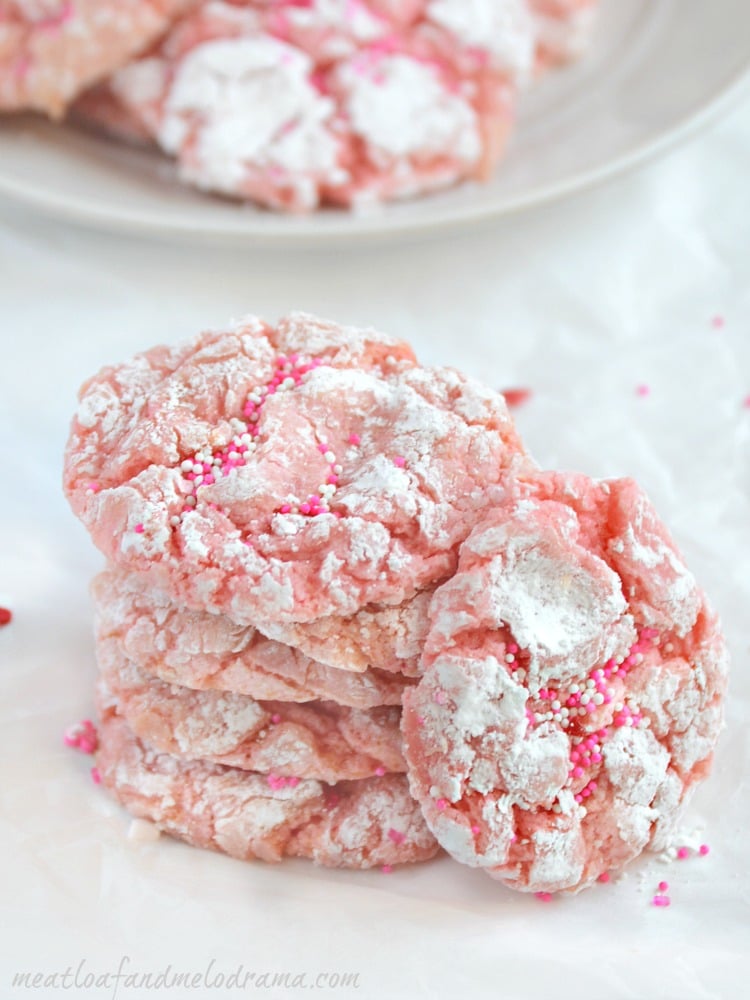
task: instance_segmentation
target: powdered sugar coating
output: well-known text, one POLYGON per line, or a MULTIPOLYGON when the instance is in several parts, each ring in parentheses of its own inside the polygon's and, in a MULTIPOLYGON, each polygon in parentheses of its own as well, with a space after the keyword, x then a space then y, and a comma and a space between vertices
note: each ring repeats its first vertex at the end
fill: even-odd
POLYGON ((84 385, 66 453, 65 487, 72 506, 108 558, 124 568, 146 571, 181 605, 228 615, 238 623, 310 621, 328 615, 352 615, 371 602, 399 603, 452 572, 457 550, 493 486, 499 489, 509 468, 529 465, 502 397, 451 370, 418 368, 408 347, 373 332, 341 327, 296 313, 272 329, 251 316, 226 333, 207 334, 180 348, 157 348, 115 368, 107 368, 84 385))
POLYGON ((36 109, 58 118, 77 94, 120 67, 147 47, 162 34, 174 19, 188 10, 196 0, 39 0, 0 0, 0 110, 36 109))
POLYGON ((244 860, 280 861, 284 856, 310 858, 318 864, 330 867, 367 868, 385 864, 412 863, 429 859, 439 850, 408 790, 404 776, 390 775, 326 786, 310 779, 271 787, 266 776, 200 761, 185 761, 153 750, 138 741, 121 718, 111 713, 102 720, 97 764, 103 786, 136 817, 153 821, 162 831, 196 846, 215 849, 244 860))
POLYGON ((707 773, 721 722, 728 659, 718 622, 643 492, 631 480, 591 481, 582 476, 544 473, 518 481, 510 495, 482 518, 462 548, 457 574, 437 591, 430 608, 431 629, 426 642, 424 679, 405 697, 402 725, 411 786, 438 841, 459 861, 485 870, 511 887, 531 891, 579 890, 606 871, 618 869, 649 846, 657 850, 672 829, 693 784, 707 773))
POLYGON ((409 682, 405 677, 373 668, 360 671, 360 661, 356 663, 357 671, 336 669, 311 659, 298 649, 267 639, 252 626, 240 626, 226 616, 187 610, 174 605, 167 593, 151 584, 149 578, 110 569, 97 577, 92 585, 98 641, 113 640, 123 655, 149 674, 167 682, 198 690, 212 690, 233 692, 259 700, 302 703, 321 699, 360 709, 400 704, 403 691, 409 682))
POLYGON ((339 780, 364 778, 388 772, 403 772, 405 768, 400 748, 399 709, 394 707, 361 711, 323 701, 303 705, 273 701, 259 701, 229 692, 197 691, 165 683, 149 676, 124 657, 113 639, 97 643, 97 658, 101 673, 98 689, 99 712, 111 707, 124 717, 135 734, 155 749, 190 759, 202 759, 281 777, 312 778, 331 783, 339 780))

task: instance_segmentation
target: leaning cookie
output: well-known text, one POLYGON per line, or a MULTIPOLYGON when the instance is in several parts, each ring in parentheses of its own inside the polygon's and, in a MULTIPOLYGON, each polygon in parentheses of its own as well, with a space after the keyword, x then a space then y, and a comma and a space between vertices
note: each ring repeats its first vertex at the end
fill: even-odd
POLYGON ((128 570, 149 570, 177 604, 227 615, 238 623, 311 621, 328 615, 352 615, 370 603, 396 604, 446 577, 454 569, 458 546, 511 468, 530 466, 502 396, 450 369, 418 367, 408 346, 372 331, 344 327, 295 313, 274 328, 250 316, 227 332, 207 333, 181 347, 153 349, 124 364, 103 370, 83 387, 66 454, 64 484, 70 503, 109 560, 128 570))
POLYGON ((606 871, 619 869, 645 849, 664 847, 691 789, 708 772, 721 723, 728 660, 719 624, 641 488, 630 480, 592 481, 581 475, 543 474, 515 486, 513 494, 482 518, 462 548, 457 575, 435 593, 421 682, 404 697, 403 730, 411 787, 436 838, 457 860, 485 871, 515 889, 549 892, 584 888, 606 871))
POLYGON ((107 715, 100 726, 97 766, 101 782, 132 815, 152 821, 166 833, 196 846, 215 849, 244 860, 280 861, 284 856, 308 858, 325 867, 366 868, 424 861, 434 856, 439 849, 409 793, 405 776, 390 775, 329 786, 310 780, 269 783, 268 777, 219 765, 196 761, 186 761, 152 750, 138 740, 120 717, 107 715))
POLYGON ((97 643, 97 660, 101 672, 97 697, 100 714, 113 709, 125 718, 135 735, 155 749, 188 759, 200 759, 281 777, 312 778, 330 783, 404 771, 399 725, 400 711, 396 706, 362 711, 322 701, 306 704, 260 701, 227 692, 196 691, 155 680, 123 657, 113 639, 97 643))
POLYGON ((41 111, 59 118, 77 94, 122 66, 145 49, 167 29, 174 19, 195 4, 194 0, 26 0, 0 0, 0 111, 31 109, 41 111))
MULTIPOLYGON (((174 604, 168 595, 142 576, 110 568, 95 578, 92 585, 98 642, 115 641, 121 654, 148 674, 167 682, 193 689, 235 693, 259 700, 301 703, 322 700, 360 709, 399 705, 405 688, 413 681, 402 674, 364 666, 359 659, 351 661, 357 669, 337 669, 310 658, 297 648, 268 639, 252 626, 242 626, 223 615, 184 609, 174 604)), ((392 639, 395 650, 411 649, 411 638, 396 631, 392 639)), ((341 637, 330 643, 330 660, 344 653, 341 637)), ((359 648, 349 643, 353 658, 359 648)), ((309 643, 323 649, 323 642, 309 643)))

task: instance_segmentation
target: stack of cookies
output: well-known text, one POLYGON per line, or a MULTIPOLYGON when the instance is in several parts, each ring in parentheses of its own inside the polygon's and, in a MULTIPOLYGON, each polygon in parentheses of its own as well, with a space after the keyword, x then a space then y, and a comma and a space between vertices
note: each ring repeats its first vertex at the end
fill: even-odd
POLYGON ((539 472, 524 450, 501 396, 451 369, 421 367, 407 344, 295 313, 273 328, 254 317, 176 348, 159 347, 101 372, 83 386, 66 456, 65 486, 70 502, 110 564, 94 583, 100 726, 97 767, 103 783, 132 813, 191 843, 246 858, 308 857, 323 865, 364 868, 425 860, 443 847, 456 858, 518 888, 537 891, 580 888, 667 837, 692 786, 706 771, 720 724, 727 663, 718 624, 662 525, 636 484, 539 472))
POLYGON ((103 781, 132 811, 191 841, 244 857, 309 856, 324 864, 362 867, 425 859, 438 849, 408 791, 399 726, 401 696, 417 676, 431 588, 455 570, 457 549, 487 497, 509 469, 528 464, 502 398, 451 370, 421 368, 407 346, 369 331, 351 330, 295 314, 273 328, 250 317, 228 332, 206 334, 181 349, 157 348, 122 366, 106 369, 85 385, 69 443, 65 480, 70 502, 112 564, 94 583, 101 724, 98 767, 103 781))

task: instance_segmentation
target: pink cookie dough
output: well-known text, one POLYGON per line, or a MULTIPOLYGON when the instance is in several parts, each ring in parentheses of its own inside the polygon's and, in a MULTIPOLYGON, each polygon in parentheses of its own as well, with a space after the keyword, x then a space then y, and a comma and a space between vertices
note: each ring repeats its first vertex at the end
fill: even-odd
POLYGON ((632 480, 594 481, 580 475, 544 473, 515 483, 514 492, 481 518, 462 548, 457 574, 437 591, 431 605, 422 681, 404 696, 402 731, 412 791, 438 841, 457 861, 480 868, 512 888, 541 892, 580 890, 608 871, 617 871, 647 848, 664 848, 693 786, 708 773, 721 723, 728 662, 719 623, 645 495, 632 480))
POLYGON ((179 605, 227 615, 238 623, 310 621, 330 615, 350 616, 373 602, 397 604, 451 574, 459 548, 480 510, 503 495, 506 475, 530 466, 502 396, 450 369, 418 367, 408 346, 371 331, 344 327, 296 313, 274 328, 250 316, 226 332, 207 333, 181 347, 158 347, 118 366, 106 368, 83 386, 65 457, 64 486, 73 509, 109 560, 126 569, 147 572, 179 605))
POLYGON ((317 779, 328 783, 405 771, 399 726, 400 710, 394 707, 362 711, 323 701, 306 704, 256 700, 227 692, 197 691, 165 683, 147 675, 123 656, 114 640, 105 640, 97 644, 97 658, 101 674, 98 689, 99 713, 112 709, 124 717, 135 735, 154 748, 179 757, 202 759, 274 776, 317 779))
POLYGON ((146 49, 169 27, 173 20, 193 6, 195 0, 0 0, 0 111, 31 109, 42 111, 54 117, 60 117, 77 94, 119 68, 146 49))
POLYGON ((132 815, 155 823, 162 831, 196 846, 218 850, 240 859, 279 862, 284 856, 309 858, 321 866, 359 869, 424 861, 434 856, 439 848, 423 821, 418 806, 410 797, 405 776, 389 775, 327 786, 312 780, 270 785, 267 776, 200 761, 186 761, 152 750, 138 740, 120 717, 109 714, 100 725, 97 767, 101 782, 132 815))
POLYGON ((110 569, 95 578, 92 588, 96 617, 96 630, 99 641, 114 640, 122 654, 143 670, 166 682, 195 689, 233 692, 259 700, 297 702, 323 700, 361 709, 400 704, 404 688, 411 682, 404 676, 373 668, 357 672, 333 668, 311 659, 297 649, 266 638, 252 626, 239 626, 226 616, 182 609, 175 605, 164 591, 150 585, 146 577, 110 569))
POLYGON ((180 178, 194 186, 278 209, 302 212, 327 204, 361 207, 377 201, 412 197, 470 178, 487 179, 501 155, 513 123, 516 94, 546 65, 574 56, 583 46, 591 24, 592 1, 559 3, 549 0, 431 0, 401 3, 380 0, 312 0, 308 2, 234 2, 205 2, 179 22, 154 49, 113 75, 108 85, 121 110, 111 109, 117 123, 126 115, 136 119, 166 154, 176 158, 180 178))

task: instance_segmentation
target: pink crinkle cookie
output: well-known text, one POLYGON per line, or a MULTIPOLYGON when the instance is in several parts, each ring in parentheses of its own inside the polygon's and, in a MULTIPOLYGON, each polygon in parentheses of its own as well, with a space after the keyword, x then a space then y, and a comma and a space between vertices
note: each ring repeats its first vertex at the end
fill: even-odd
POLYGON ((162 682, 145 673, 123 656, 113 639, 97 643, 97 659, 102 675, 99 682, 98 699, 100 714, 115 710, 124 717, 135 734, 155 749, 190 759, 201 759, 280 777, 313 778, 330 783, 405 770, 399 726, 400 711, 396 706, 363 711, 325 702, 301 704, 257 700, 227 692, 197 691, 162 682))
POLYGON ((642 490, 631 480, 592 481, 580 475, 542 474, 517 483, 512 494, 481 518, 462 548, 457 574, 437 591, 430 609, 431 626, 424 655, 425 675, 416 688, 405 694, 402 728, 412 791, 438 841, 453 857, 519 890, 551 892, 584 888, 606 871, 619 869, 646 848, 663 849, 693 785, 707 774, 721 723, 727 668, 725 645, 716 618, 642 490))
POLYGON ((311 659, 297 649, 266 638, 251 626, 240 626, 225 616, 183 609, 173 604, 165 592, 149 585, 141 576, 108 569, 95 579, 92 588, 99 641, 114 640, 123 655, 148 673, 164 681, 194 689, 232 692, 265 701, 305 702, 323 700, 361 709, 400 704, 404 688, 411 682, 406 677, 373 668, 358 672, 336 669, 311 659))
MULTIPOLYGON (((181 178, 199 187, 286 210, 309 211, 325 203, 353 205, 420 194, 468 178, 486 177, 501 151, 512 122, 513 72, 488 70, 484 55, 466 60, 453 58, 465 45, 457 35, 435 27, 425 33, 422 19, 416 26, 362 3, 317 0, 309 5, 209 2, 184 19, 154 51, 112 76, 111 87, 118 100, 145 125, 164 152, 176 158, 181 178)), ((524 46, 531 64, 535 55, 530 19, 524 46)))
POLYGON ((196 0, 0 0, 0 110, 36 109, 58 118, 77 94, 122 66, 149 46, 166 30, 174 19, 192 6, 196 0))
POLYGON ((529 464, 502 397, 450 369, 421 369, 406 346, 374 332, 342 327, 296 313, 273 328, 250 316, 225 333, 208 333, 179 348, 155 348, 120 366, 105 369, 83 386, 66 453, 64 485, 72 506, 108 558, 126 569, 147 571, 180 605, 226 614, 238 623, 311 621, 330 614, 351 615, 373 602, 398 603, 447 576, 455 565, 458 546, 509 470, 529 464))
POLYGON ((270 784, 267 776, 200 761, 186 761, 152 750, 139 741, 121 718, 111 714, 100 725, 97 764, 102 783, 132 815, 152 821, 165 832, 196 846, 215 849, 244 860, 280 861, 284 856, 308 858, 326 867, 366 868, 423 861, 436 855, 438 848, 409 792, 405 776, 391 775, 326 786, 312 779, 270 784))

